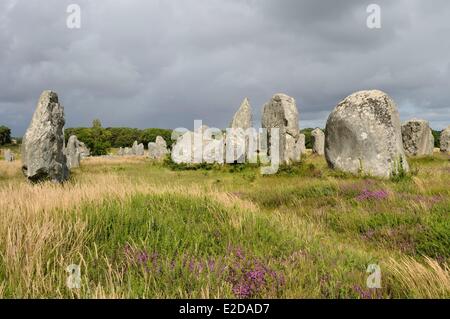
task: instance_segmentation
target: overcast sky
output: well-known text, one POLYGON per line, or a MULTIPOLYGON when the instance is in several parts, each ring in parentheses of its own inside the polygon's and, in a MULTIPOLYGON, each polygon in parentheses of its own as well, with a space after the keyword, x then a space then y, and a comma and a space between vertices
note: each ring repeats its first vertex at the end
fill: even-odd
POLYGON ((363 89, 380 89, 392 96, 398 105, 402 120, 418 117, 428 120, 436 130, 450 125, 450 0, 343 1, 329 0, 73 0, 0 0, 0 124, 11 127, 15 136, 22 135, 29 123, 40 93, 45 89, 56 90, 65 109, 66 127, 90 126, 93 118, 100 118, 104 126, 153 127, 171 128, 182 127, 192 128, 194 119, 201 119, 208 125, 222 128, 227 126, 244 97, 248 97, 253 108, 255 126, 259 125, 262 105, 275 93, 284 92, 297 100, 301 127, 323 127, 330 112, 338 102, 353 92, 363 89), (368 29, 366 8, 371 2, 381 5, 382 29, 368 29), (81 6, 81 29, 68 29, 66 7, 73 2, 81 6))

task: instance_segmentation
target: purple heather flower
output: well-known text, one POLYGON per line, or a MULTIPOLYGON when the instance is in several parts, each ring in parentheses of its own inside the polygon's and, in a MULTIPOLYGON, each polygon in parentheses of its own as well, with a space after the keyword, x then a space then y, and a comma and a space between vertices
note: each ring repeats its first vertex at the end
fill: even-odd
POLYGON ((389 194, 386 190, 371 191, 367 189, 365 189, 355 198, 359 201, 370 200, 383 200, 387 198, 388 198, 389 194))
POLYGON ((146 264, 149 259, 149 258, 148 254, 144 251, 143 251, 139 253, 137 257, 138 262, 142 264, 146 264))
POLYGON ((233 287, 233 292, 235 295, 236 296, 240 298, 247 298, 251 296, 251 288, 246 284, 239 284, 233 287))

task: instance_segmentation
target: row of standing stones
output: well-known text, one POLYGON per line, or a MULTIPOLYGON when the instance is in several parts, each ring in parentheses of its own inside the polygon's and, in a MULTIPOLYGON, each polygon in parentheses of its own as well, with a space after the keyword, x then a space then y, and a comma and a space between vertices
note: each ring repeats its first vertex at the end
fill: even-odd
MULTIPOLYGON (((148 157, 154 160, 160 160, 164 159, 169 152, 166 141, 160 136, 157 136, 155 142, 150 142, 148 145, 148 157)), ((139 144, 135 140, 131 148, 125 147, 126 148, 120 147, 117 153, 118 156, 144 156, 145 154, 144 148, 144 144, 139 144)))
MULTIPOLYGON (((330 168, 356 174, 361 173, 386 179, 401 170, 407 172, 409 168, 406 156, 432 155, 434 142, 428 122, 421 120, 410 120, 401 127, 399 115, 394 101, 385 93, 377 90, 357 92, 347 97, 337 105, 328 118, 325 133, 319 129, 312 131, 314 153, 324 155, 330 168)), ((26 177, 33 182, 48 180, 63 182, 69 177, 70 169, 80 166, 80 159, 89 155, 89 149, 74 136, 70 136, 66 148, 64 141, 64 110, 58 99, 58 95, 52 91, 44 91, 40 97, 30 125, 23 138, 22 147, 22 169, 26 177)), ((280 162, 287 164, 300 161, 301 155, 305 153, 305 136, 299 132, 299 115, 295 99, 284 94, 276 94, 263 108, 261 125, 265 129, 278 128, 280 133, 279 145, 280 151, 280 162)), ((215 138, 204 137, 205 126, 193 132, 189 131, 181 135, 173 146, 172 155, 173 161, 192 163, 192 158, 195 151, 192 146, 186 147, 187 143, 192 144, 199 133, 204 145, 218 142, 215 138), (185 149, 191 150, 187 155, 185 149)), ((249 101, 245 99, 230 124, 231 128, 247 129, 252 127, 252 110, 249 101)), ((164 158, 169 151, 163 137, 158 137, 155 142, 148 145, 149 157, 156 160, 164 158)), ((144 155, 144 146, 136 141, 131 148, 120 149, 118 155, 144 155)), ((441 152, 450 152, 450 126, 441 133, 441 152)), ((226 139, 241 143, 248 143, 245 136, 235 135, 226 139)))

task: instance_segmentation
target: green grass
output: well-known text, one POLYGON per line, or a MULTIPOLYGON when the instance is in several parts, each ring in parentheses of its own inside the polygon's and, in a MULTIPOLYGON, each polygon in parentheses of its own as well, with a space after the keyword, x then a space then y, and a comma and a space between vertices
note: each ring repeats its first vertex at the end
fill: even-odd
MULTIPOLYGON (((50 211, 44 202, 36 208, 30 207, 17 213, 29 216, 25 219, 6 213, 0 231, 0 292, 3 297, 43 297, 184 298, 385 298, 450 297, 450 275, 447 267, 450 261, 450 214, 449 162, 446 156, 437 153, 433 158, 412 159, 409 164, 417 170, 407 178, 384 180, 353 176, 329 170, 323 158, 309 155, 300 164, 281 168, 279 175, 262 176, 257 165, 183 167, 141 160, 134 162, 84 162, 81 168, 74 171, 70 182, 60 189, 50 186, 41 192, 59 192, 55 198, 71 194, 80 200, 71 206, 55 205, 50 211), (82 265, 82 284, 79 290, 67 290, 65 267, 71 263, 82 265), (372 263, 381 265, 383 288, 378 290, 366 288, 367 266, 372 263), (89 194, 83 195, 83 189, 109 188, 104 193, 88 200, 89 194), (12 242, 9 234, 16 234, 31 247, 12 242), (248 279, 252 273, 262 276, 261 283, 248 279), (26 252, 39 251, 28 258, 26 252), (428 264, 426 256, 437 262, 428 264), (47 232, 46 240, 37 240, 47 232), (360 197, 366 191, 370 196, 360 197), (11 219, 24 221, 12 223, 11 219), (243 287, 251 290, 242 292, 243 287)), ((8 179, 0 179, 0 192, 9 183, 15 183, 15 190, 27 189, 20 175, 13 172, 8 179)))

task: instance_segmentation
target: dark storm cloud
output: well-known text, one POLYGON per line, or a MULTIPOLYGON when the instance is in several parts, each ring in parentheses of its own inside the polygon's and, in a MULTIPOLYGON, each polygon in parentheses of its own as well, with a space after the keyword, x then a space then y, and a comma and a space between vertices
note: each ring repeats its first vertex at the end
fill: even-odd
POLYGON ((300 111, 301 127, 323 126, 330 111, 343 98, 356 90, 376 88, 384 90, 396 100, 403 119, 418 117, 430 120, 435 128, 442 128, 450 123, 450 43, 447 39, 450 32, 450 4, 447 0, 422 1, 418 0, 372 1, 382 7, 382 29, 370 30, 365 26, 369 1, 225 0, 90 0, 5 0, 0 5, 0 123, 12 127, 15 135, 22 134, 29 122, 37 99, 42 90, 50 88, 58 92, 66 110, 67 126, 89 125, 93 118, 101 118, 104 125, 142 127, 192 127, 194 119, 203 119, 208 125, 225 127, 243 98, 249 96, 258 123, 261 107, 274 93, 284 92, 296 98, 300 111), (69 3, 78 3, 82 10, 82 26, 78 31, 66 28, 66 8, 69 3))

